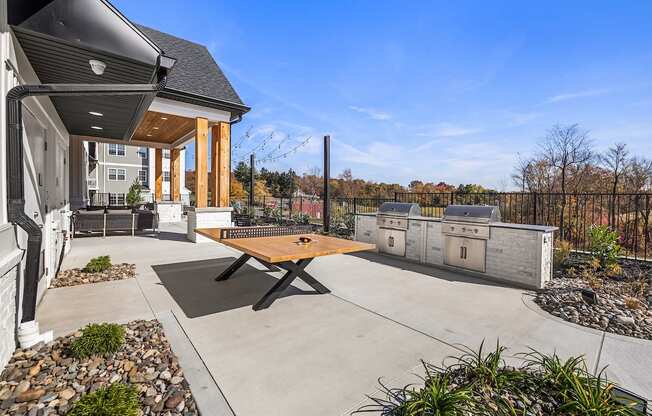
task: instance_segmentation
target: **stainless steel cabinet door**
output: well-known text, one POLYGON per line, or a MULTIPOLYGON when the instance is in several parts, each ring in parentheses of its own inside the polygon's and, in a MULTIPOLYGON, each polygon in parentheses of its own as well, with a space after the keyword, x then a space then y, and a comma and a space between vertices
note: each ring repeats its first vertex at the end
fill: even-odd
POLYGON ((444 260, 445 264, 475 271, 485 272, 485 264, 486 242, 485 240, 451 236, 447 236, 445 239, 444 260))

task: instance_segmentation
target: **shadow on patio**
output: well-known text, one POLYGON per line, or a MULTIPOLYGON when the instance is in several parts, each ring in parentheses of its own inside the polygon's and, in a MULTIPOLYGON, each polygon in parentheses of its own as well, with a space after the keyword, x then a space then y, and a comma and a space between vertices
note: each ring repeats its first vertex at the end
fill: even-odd
MULTIPOLYGON (((252 305, 256 303, 278 280, 272 276, 268 275, 265 270, 259 270, 249 265, 245 265, 226 281, 216 282, 214 278, 236 260, 232 257, 156 265, 151 266, 170 295, 183 311, 188 318, 195 318, 252 305)), ((304 291, 291 285, 280 297, 284 297, 301 294, 313 294, 313 291, 304 291)))

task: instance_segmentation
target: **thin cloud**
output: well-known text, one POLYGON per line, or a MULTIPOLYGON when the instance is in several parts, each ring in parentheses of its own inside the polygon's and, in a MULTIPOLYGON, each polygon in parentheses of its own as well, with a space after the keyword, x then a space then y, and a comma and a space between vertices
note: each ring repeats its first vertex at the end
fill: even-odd
POLYGON ((355 106, 348 106, 349 109, 359 113, 364 114, 371 118, 371 119, 378 120, 382 121, 391 119, 393 117, 388 113, 370 108, 355 106))
POLYGON ((611 91, 607 89, 591 89, 587 90, 569 93, 564 93, 560 94, 550 97, 546 100, 546 103, 554 103, 581 98, 584 98, 598 96, 606 94, 611 91))
POLYGON ((456 137, 474 134, 481 132, 482 130, 477 128, 473 128, 446 122, 445 122, 427 126, 424 126, 422 133, 417 133, 418 136, 427 137, 456 137))

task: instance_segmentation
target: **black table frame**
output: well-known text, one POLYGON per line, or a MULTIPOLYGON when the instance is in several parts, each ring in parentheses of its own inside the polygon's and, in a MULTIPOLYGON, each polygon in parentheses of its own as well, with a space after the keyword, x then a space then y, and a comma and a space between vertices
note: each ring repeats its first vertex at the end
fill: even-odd
POLYGON ((257 311, 268 308, 290 285, 297 278, 302 280, 320 294, 327 294, 331 291, 304 270, 314 258, 299 259, 297 262, 287 261, 276 263, 271 263, 248 254, 244 254, 233 263, 218 276, 214 279, 217 281, 223 281, 228 279, 241 267, 250 259, 253 258, 271 271, 286 270, 284 275, 252 308, 257 311))

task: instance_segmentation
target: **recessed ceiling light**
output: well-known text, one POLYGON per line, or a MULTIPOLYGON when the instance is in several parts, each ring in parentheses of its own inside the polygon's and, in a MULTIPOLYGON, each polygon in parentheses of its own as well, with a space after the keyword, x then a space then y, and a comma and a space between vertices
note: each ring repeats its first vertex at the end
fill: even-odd
POLYGON ((166 120, 169 118, 165 117, 161 117, 162 120, 166 120))
POLYGON ((99 130, 103 130, 103 128, 98 126, 91 126, 92 129, 99 130))
POLYGON ((93 111, 89 111, 89 114, 95 116, 102 117, 103 115, 104 114, 99 112, 93 111))
POLYGON ((152 137, 152 134, 148 134, 145 136, 149 137, 152 137))
POLYGON ((154 130, 158 130, 160 128, 158 127, 153 127, 154 130))

